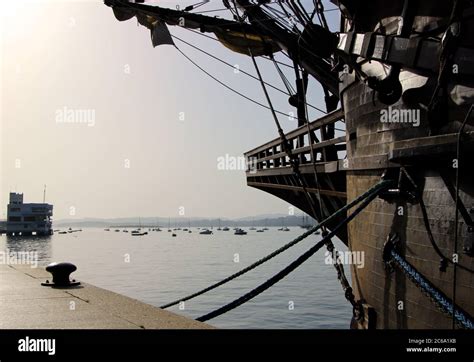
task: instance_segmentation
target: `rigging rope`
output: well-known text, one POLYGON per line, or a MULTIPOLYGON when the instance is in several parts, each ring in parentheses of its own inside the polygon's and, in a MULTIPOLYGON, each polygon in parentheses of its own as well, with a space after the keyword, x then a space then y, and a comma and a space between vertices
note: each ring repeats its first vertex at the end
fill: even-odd
MULTIPOLYGON (((279 74, 282 78, 285 86, 287 88, 287 92, 267 82, 263 82, 271 88, 281 93, 286 95, 291 96, 294 90, 291 86, 281 70, 278 65, 278 62, 272 57, 269 59, 272 60, 279 74)), ((208 52, 186 41, 175 35, 170 35, 174 38, 189 46, 198 51, 234 69, 236 69, 235 66, 216 56, 215 56, 208 52)), ((250 73, 239 68, 239 71, 253 79, 259 81, 259 78, 251 74, 250 73)), ((324 114, 328 114, 323 110, 305 102, 306 106, 308 106, 324 114)))
MULTIPOLYGON (((193 45, 174 35, 171 36, 175 38, 209 56, 225 64, 230 66, 235 69, 235 66, 193 45)), ((269 57, 261 56, 261 58, 265 59, 286 67, 293 68, 292 66, 282 62, 275 60, 274 57, 269 57)), ((183 28, 198 35, 199 35, 215 41, 219 42, 219 40, 210 36, 188 28, 183 28)), ((324 110, 315 106, 311 104, 307 104, 307 106, 324 114, 328 114, 324 110)), ((265 84, 286 95, 289 95, 282 90, 268 83, 265 84)), ((240 69, 240 71, 254 79, 258 80, 259 79, 251 74, 240 69)), ((282 113, 284 112, 277 111, 277 113, 284 115, 288 117, 288 114, 282 113)), ((269 107, 264 107, 267 108, 269 107)))
MULTIPOLYGON (((285 86, 287 89, 289 95, 292 96, 295 92, 294 88, 293 88, 285 75, 274 58, 275 57, 271 56, 271 60, 272 60, 276 70, 285 86)), ((324 113, 324 111, 319 109, 318 110, 324 113)))
MULTIPOLYGON (((198 11, 194 11, 193 14, 203 14, 207 13, 222 12, 230 10, 227 8, 219 8, 217 9, 213 9, 198 11)), ((270 6, 267 5, 270 4, 277 4, 278 2, 278 0, 274 0, 276 1, 271 1, 267 4, 262 4, 266 7, 274 11, 280 12, 280 14, 282 14, 281 12, 274 8, 270 6)), ((338 8, 333 8, 329 9, 325 9, 324 12, 340 11, 340 9, 338 8)), ((153 2, 148 2, 151 3, 153 2)))
MULTIPOLYGON (((314 173, 317 190, 317 198, 318 198, 321 215, 323 217, 323 208, 320 189, 320 185, 318 177, 317 169, 316 164, 317 161, 312 140, 312 136, 308 119, 309 115, 308 113, 308 109, 305 105, 305 113, 307 122, 306 123, 307 128, 308 142, 310 146, 311 154, 311 159, 313 167, 313 173, 314 173)), ((304 103, 306 104, 306 92, 308 77, 302 77, 303 85, 303 89, 302 93, 304 103)), ((295 60, 295 69, 297 81, 301 80, 298 67, 295 60)), ((327 231, 324 227, 322 231, 327 231)), ((317 142, 317 137, 316 140, 317 142)))
MULTIPOLYGON (((286 153, 288 157, 298 184, 301 187, 309 206, 315 218, 318 218, 317 210, 314 204, 314 201, 307 189, 307 183, 301 173, 299 166, 300 160, 293 155, 290 145, 282 129, 274 110, 272 103, 265 86, 265 83, 261 74, 257 63, 249 46, 248 50, 251 57, 259 79, 270 109, 272 113, 281 141, 282 150, 286 153)), ((308 117, 308 111, 306 97, 303 98, 303 103, 305 110, 305 122, 309 128, 308 117)), ((324 215, 322 202, 319 191, 318 199, 320 207, 319 212, 319 219, 323 219, 324 215)), ((242 25, 243 21, 242 18, 239 14, 235 0, 233 2, 235 9, 236 17, 242 25)), ((308 134, 312 152, 313 166, 316 170, 316 165, 314 161, 314 151, 310 134, 308 134)), ((298 79, 299 73, 295 63, 294 68, 298 79)), ((243 34, 247 37, 244 29, 242 28, 243 34)), ((319 182, 318 187, 319 189, 319 182)))
MULTIPOLYGON (((292 153, 291 147, 281 126, 273 106, 271 99, 265 86, 265 83, 255 58, 249 46, 248 47, 248 51, 253 63, 259 79, 263 91, 270 109, 281 140, 281 145, 282 149, 287 155, 298 183, 302 189, 309 206, 314 216, 318 215, 317 214, 312 198, 307 189, 306 181, 304 179, 299 169, 299 161, 292 153)), ((239 14, 235 0, 233 2, 235 8, 236 16, 240 23, 243 24, 242 18, 239 14)), ((247 34, 242 26, 242 30, 246 39, 247 39, 247 34)), ((322 209, 321 214, 322 216, 322 209)))
POLYGON ((345 213, 352 208, 370 196, 374 193, 377 193, 386 188, 389 184, 385 181, 384 181, 375 185, 368 190, 366 192, 355 199, 335 212, 330 216, 317 225, 313 227, 297 238, 288 243, 271 253, 245 268, 214 284, 185 297, 184 297, 159 307, 164 309, 199 296, 220 286, 254 269, 269 260, 275 257, 291 247, 297 244, 320 229, 321 227, 326 225, 345 213))
MULTIPOLYGON (((257 105, 266 109, 271 110, 269 107, 264 104, 254 100, 240 92, 231 87, 211 74, 194 61, 180 49, 176 46, 175 46, 178 51, 189 61, 196 67, 200 70, 205 74, 224 87, 245 99, 257 105)), ((284 116, 287 117, 289 115, 281 111, 274 109, 274 112, 284 116)))
MULTIPOLYGON (((336 235, 339 230, 353 219, 361 212, 378 196, 381 191, 389 185, 392 181, 382 181, 372 188, 372 191, 368 197, 358 206, 356 210, 342 221, 325 237, 282 270, 269 279, 246 294, 222 307, 198 318, 196 320, 203 322, 212 319, 238 307, 257 296, 281 280, 297 268, 317 252, 320 248, 324 246, 329 239, 336 235)), ((296 239, 301 239, 312 234, 311 232, 307 232, 296 239)))
MULTIPOLYGON (((197 50, 218 61, 234 69, 236 69, 237 68, 233 65, 218 57, 213 55, 206 51, 174 35, 172 35, 172 37, 193 48, 193 49, 197 50)), ((278 91, 283 94, 287 95, 291 95, 291 93, 286 92, 283 90, 269 83, 265 82, 266 85, 278 91)), ((239 68, 238 71, 252 78, 252 79, 259 80, 258 78, 248 72, 245 71, 239 68)))
POLYGON ((442 259, 443 260, 452 264, 454 264, 458 267, 467 271, 474 274, 474 270, 471 269, 463 265, 453 261, 451 258, 447 258, 442 252, 437 245, 432 232, 431 227, 429 223, 429 220, 426 209, 426 206, 422 197, 420 195, 420 200, 419 200, 423 218, 424 223, 427 231, 428 237, 432 246, 435 251, 442 259))
MULTIPOLYGON (((428 237, 432 246, 435 251, 441 258, 443 262, 454 264, 458 267, 462 269, 471 273, 474 273, 474 270, 473 270, 446 257, 442 252, 438 246, 433 235, 430 224, 426 206, 424 202, 423 196, 421 191, 416 183, 403 166, 401 170, 406 176, 416 191, 420 207, 425 228, 427 232, 428 237)), ((456 203, 456 211, 457 209, 457 201, 456 203)), ((455 227, 457 231, 457 227, 455 226, 455 227)), ((459 160, 458 165, 459 167, 459 160)))
POLYGON ((311 22, 311 21, 310 17, 308 13, 302 4, 300 0, 297 0, 296 2, 298 6, 301 11, 301 13, 307 22, 311 22))
POLYGON ((315 0, 316 5, 315 8, 316 12, 318 13, 318 17, 322 26, 326 29, 329 29, 329 27, 324 14, 325 10, 324 11, 324 6, 321 0, 315 0))
MULTIPOLYGON (((352 288, 349 283, 345 274, 344 268, 342 264, 339 260, 339 254, 330 237, 327 242, 327 249, 334 261, 334 266, 337 272, 337 277, 340 282, 344 292, 345 298, 350 302, 354 309, 357 307, 357 303, 356 303, 352 288)), ((319 178, 316 165, 316 155, 314 151, 314 146, 312 140, 309 122, 306 122, 308 139, 310 146, 311 154, 311 158, 313 166, 313 171, 315 179, 319 204, 321 215, 323 218, 323 204, 321 195, 319 178)), ((303 80, 303 100, 306 105, 306 90, 308 78, 303 76, 301 79, 303 80)), ((297 80, 300 78, 298 68, 295 61, 295 68, 297 80)), ((327 236, 328 232, 326 227, 323 225, 323 236, 327 236)), ((306 119, 308 119, 308 108, 305 106, 306 119)), ((316 135, 314 136, 317 141, 316 135)))
MULTIPOLYGON (((189 28, 183 28, 186 30, 192 32, 196 34, 204 37, 217 42, 220 43, 220 42, 218 39, 200 32, 189 28)), ((280 61, 274 60, 274 58, 269 57, 265 56, 261 56, 261 58, 267 60, 274 61, 280 65, 293 69, 293 66, 290 65, 280 61)), ((311 105, 308 106, 312 107, 311 105)))
MULTIPOLYGON (((195 30, 188 28, 182 28, 184 29, 191 32, 195 33, 195 34, 209 39, 217 42, 220 43, 220 42, 218 39, 195 30)), ((285 67, 293 69, 293 66, 290 65, 280 61, 278 61, 274 60, 279 64, 285 66, 285 67)), ((273 60, 272 58, 264 56, 262 56, 260 57, 266 60, 273 60)))

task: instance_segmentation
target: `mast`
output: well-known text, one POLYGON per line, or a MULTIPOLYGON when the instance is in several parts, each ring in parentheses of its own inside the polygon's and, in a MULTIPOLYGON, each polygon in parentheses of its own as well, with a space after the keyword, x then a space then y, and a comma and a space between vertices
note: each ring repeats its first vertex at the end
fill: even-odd
MULTIPOLYGON (((310 50, 300 45, 300 41, 305 33, 298 35, 289 32, 278 25, 274 19, 263 11, 260 6, 252 3, 247 0, 236 0, 247 16, 252 25, 261 32, 271 36, 278 44, 281 48, 289 53, 290 57, 329 90, 334 96, 339 97, 338 93, 339 81, 337 73, 332 71, 330 64, 323 60, 322 52, 326 54, 325 43, 337 41, 335 37, 331 37, 332 33, 326 33, 318 31, 319 35, 327 37, 326 39, 321 39, 321 51, 318 51, 318 46, 314 47, 310 50)), ((311 28, 311 33, 315 30, 311 28)))
MULTIPOLYGON (((337 36, 322 28, 312 23, 306 24, 312 28, 300 34, 293 33, 278 24, 276 19, 266 13, 257 5, 245 0, 236 0, 248 18, 250 23, 202 15, 180 10, 176 10, 155 6, 133 3, 123 0, 104 0, 105 5, 112 7, 118 21, 124 21, 136 16, 140 23, 152 29, 152 25, 146 23, 146 16, 154 17, 169 25, 182 27, 197 30, 203 33, 207 32, 214 33, 218 38, 227 36, 233 32, 243 34, 249 45, 254 37, 259 38, 272 47, 288 52, 290 57, 324 86, 336 97, 338 97, 339 80, 337 72, 333 71, 330 63, 325 59, 330 56, 328 49, 337 46, 337 36), (310 50, 299 43, 307 43, 306 37, 310 37, 309 41, 317 41, 317 45, 310 50)), ((245 45, 245 54, 250 55, 245 45)), ((253 55, 257 56, 253 50, 253 55)), ((259 55, 264 55, 265 51, 259 55)))

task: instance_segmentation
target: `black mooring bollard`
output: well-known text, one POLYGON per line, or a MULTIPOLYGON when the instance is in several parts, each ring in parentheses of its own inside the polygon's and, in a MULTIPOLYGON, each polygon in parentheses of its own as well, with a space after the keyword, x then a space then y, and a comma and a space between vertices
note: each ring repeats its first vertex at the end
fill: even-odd
POLYGON ((75 281, 74 278, 71 282, 70 277, 71 273, 77 270, 77 268, 74 264, 66 262, 60 263, 54 263, 56 262, 50 264, 46 267, 46 271, 51 273, 53 277, 51 284, 48 279, 45 283, 40 284, 44 286, 59 287, 71 287, 75 286, 80 285, 80 282, 75 281))

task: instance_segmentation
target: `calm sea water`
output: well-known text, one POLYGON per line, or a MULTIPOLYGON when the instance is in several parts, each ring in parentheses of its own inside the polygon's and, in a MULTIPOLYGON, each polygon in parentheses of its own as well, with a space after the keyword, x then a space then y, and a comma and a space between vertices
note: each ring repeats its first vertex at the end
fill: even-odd
MULTIPOLYGON (((301 234, 304 230, 296 227, 287 232, 281 232, 273 228, 261 234, 250 230, 246 236, 235 236, 232 231, 225 232, 214 230, 214 235, 199 235, 197 228, 190 234, 183 231, 176 231, 178 237, 173 237, 166 230, 139 237, 133 237, 128 233, 111 231, 107 232, 101 229, 85 229, 81 232, 61 235, 57 234, 45 239, 0 236, 0 250, 21 251, 38 251, 41 266, 53 261, 68 261, 74 263, 79 269, 73 274, 74 278, 142 301, 157 306, 180 298, 219 280, 245 267, 301 234)), ((210 321, 212 325, 222 328, 296 328, 300 329, 327 328, 348 329, 352 313, 349 303, 345 300, 333 266, 324 263, 325 249, 321 250, 291 274, 270 289, 240 307, 210 321)), ((186 302, 184 311, 175 306, 169 310, 188 316, 196 318, 229 302, 255 287, 283 268, 319 240, 320 236, 314 235, 258 268, 231 282, 195 299, 186 302)), ((338 250, 347 250, 341 242, 334 242, 338 250)))

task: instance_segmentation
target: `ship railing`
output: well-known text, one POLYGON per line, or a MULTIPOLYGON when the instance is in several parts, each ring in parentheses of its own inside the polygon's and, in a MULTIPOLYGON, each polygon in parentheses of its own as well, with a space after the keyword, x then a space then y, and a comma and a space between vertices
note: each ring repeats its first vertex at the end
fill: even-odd
MULTIPOLYGON (((345 157, 346 149, 346 140, 345 131, 344 112, 340 109, 326 115, 309 123, 309 133, 307 124, 299 127, 285 134, 285 136, 292 150, 292 154, 298 158, 300 165, 304 166, 312 164, 313 158, 317 164, 337 163, 345 157)), ((286 168, 290 168, 290 161, 288 156, 282 147, 282 143, 281 138, 276 138, 244 154, 247 161, 247 173, 256 175, 260 171, 271 169, 286 168)))

